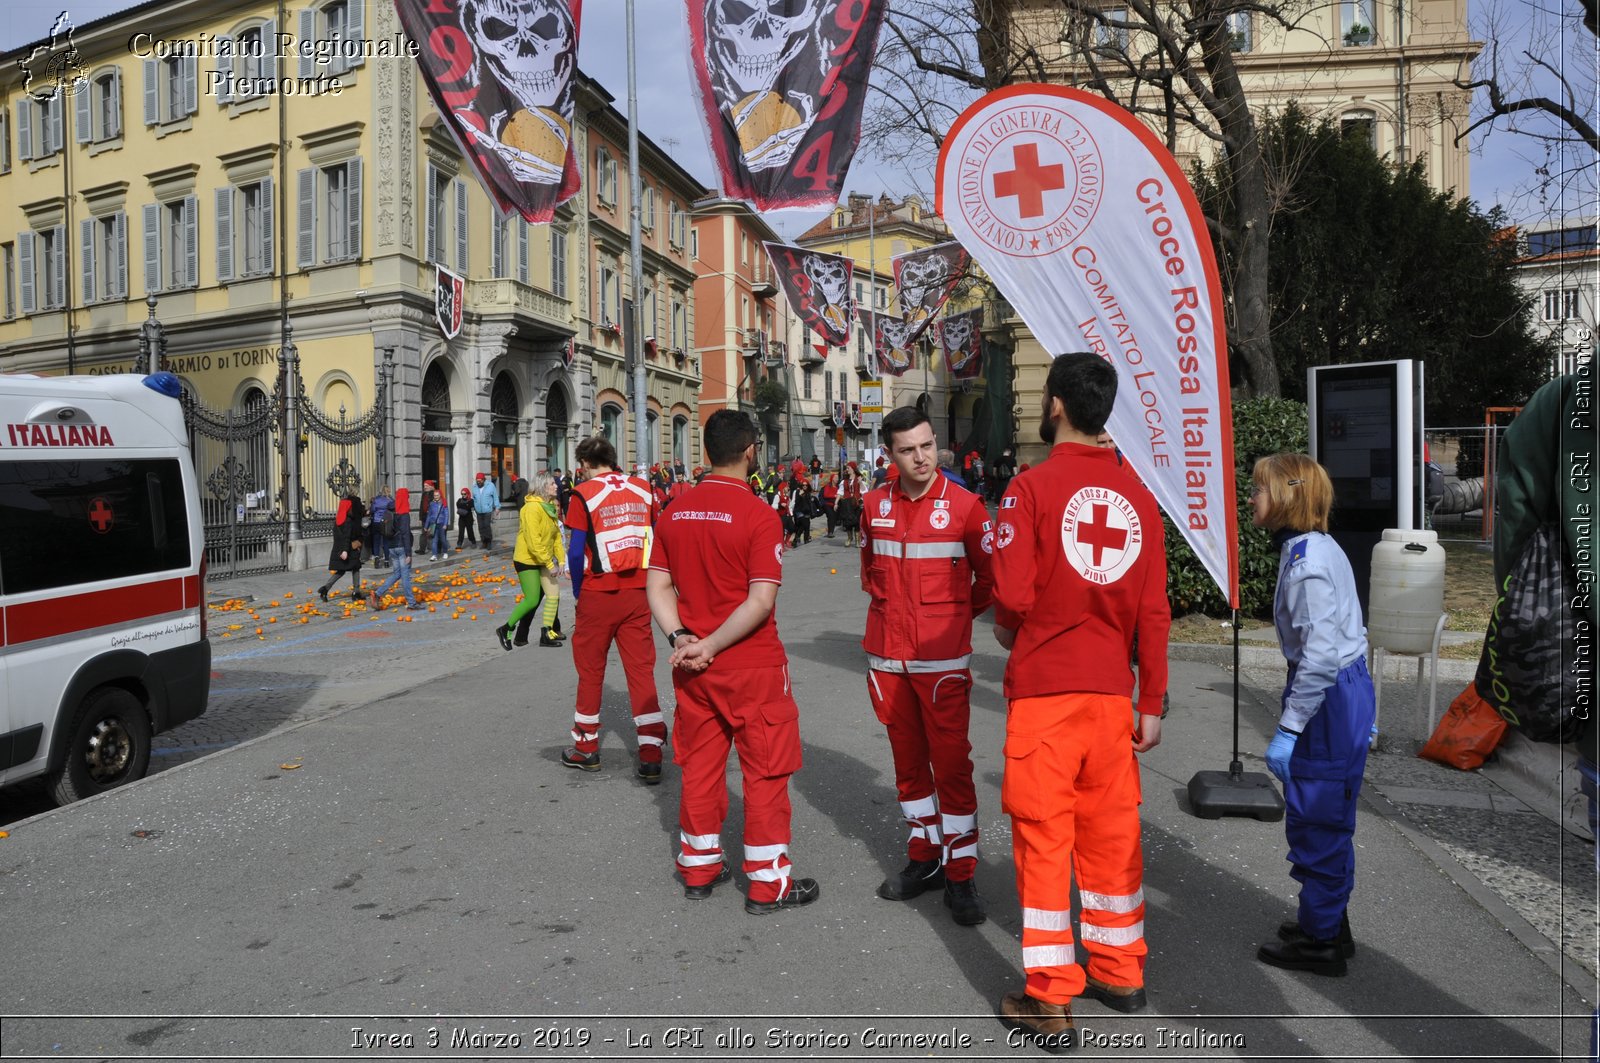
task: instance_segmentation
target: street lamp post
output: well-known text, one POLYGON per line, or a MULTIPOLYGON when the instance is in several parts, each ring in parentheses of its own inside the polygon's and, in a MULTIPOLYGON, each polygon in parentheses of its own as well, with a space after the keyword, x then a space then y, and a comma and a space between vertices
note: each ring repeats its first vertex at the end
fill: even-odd
POLYGON ((153 292, 147 295, 148 318, 141 324, 139 338, 139 353, 136 361, 135 372, 142 375, 165 370, 166 364, 167 341, 164 332, 164 327, 156 317, 157 299, 153 292))

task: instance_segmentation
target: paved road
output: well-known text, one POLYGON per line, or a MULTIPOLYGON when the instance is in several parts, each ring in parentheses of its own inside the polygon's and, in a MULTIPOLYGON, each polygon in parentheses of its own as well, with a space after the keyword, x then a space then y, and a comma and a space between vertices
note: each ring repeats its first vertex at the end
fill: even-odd
MULTIPOLYGON (((478 582, 510 568, 459 567, 449 592, 476 594, 477 624, 453 612, 316 617, 291 625, 307 584, 288 575, 252 581, 260 624, 235 611, 218 646, 213 711, 171 738, 152 778, 99 799, 14 822, 0 846, 0 910, 7 914, 7 963, 0 968, 4 1058, 352 1057, 879 1058, 1015 1055, 990 1009, 1016 983, 1020 923, 998 793, 1004 720, 999 651, 980 635, 973 729, 984 853, 979 879, 994 918, 978 929, 954 927, 935 895, 899 906, 872 895, 903 845, 885 739, 865 702, 858 638, 865 609, 844 548, 824 540, 790 555, 779 610, 801 707, 806 766, 794 779, 796 869, 824 884, 816 907, 761 919, 743 914, 737 881, 706 903, 684 902, 672 874, 677 779, 647 789, 631 777, 632 733, 607 729, 597 776, 560 769, 575 679, 565 650, 500 651, 487 630, 510 602, 510 584, 478 582)), ((1231 677, 1214 664, 1176 661, 1166 741, 1144 760, 1150 1015, 1128 1018, 1082 1002, 1078 1022, 1101 1035, 1080 1058, 1573 1058, 1587 1043, 1586 971, 1562 966, 1560 950, 1375 789, 1360 813, 1354 923, 1361 949, 1346 980, 1301 977, 1257 964, 1253 948, 1293 906, 1279 825, 1194 819, 1185 809, 1184 784, 1196 770, 1226 766, 1231 677)), ((1269 728, 1265 693, 1247 689, 1244 748, 1259 751, 1269 728)), ((626 700, 614 656, 603 716, 608 729, 626 722, 626 700)), ((1545 820, 1489 806, 1535 837, 1545 820)), ((736 845, 742 815, 736 799, 725 834, 736 845)))

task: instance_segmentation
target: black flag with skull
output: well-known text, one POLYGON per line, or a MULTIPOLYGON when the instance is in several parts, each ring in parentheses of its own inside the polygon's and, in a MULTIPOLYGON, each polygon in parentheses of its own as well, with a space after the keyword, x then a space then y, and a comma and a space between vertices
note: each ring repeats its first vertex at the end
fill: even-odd
POLYGON ((417 46, 419 67, 439 112, 501 212, 516 212, 532 223, 548 223, 557 206, 574 196, 580 185, 580 171, 572 151, 574 88, 582 0, 395 0, 402 27, 417 46))
POLYGON ((855 301, 851 287, 854 260, 788 245, 768 242, 764 245, 791 306, 806 327, 816 331, 828 346, 842 347, 847 345, 855 312, 855 301))
POLYGON ((691 82, 695 85, 724 196, 749 202, 759 211, 830 206, 836 202, 859 140, 861 116, 879 32, 889 0, 684 0, 690 33, 691 82))
POLYGON ((982 371, 982 342, 983 312, 981 308, 959 314, 946 316, 939 325, 939 336, 949 372, 953 379, 964 380, 976 379, 982 371))
POLYGON ((964 275, 971 258, 959 242, 952 241, 895 256, 892 260, 892 269, 898 294, 896 308, 908 329, 906 341, 907 346, 917 341, 932 322, 964 275))

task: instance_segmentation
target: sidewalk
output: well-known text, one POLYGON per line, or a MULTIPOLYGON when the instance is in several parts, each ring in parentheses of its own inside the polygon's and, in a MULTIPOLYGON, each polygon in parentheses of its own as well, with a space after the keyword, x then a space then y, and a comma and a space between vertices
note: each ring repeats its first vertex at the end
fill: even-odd
MULTIPOLYGON (((985 629, 978 632, 972 729, 988 924, 957 928, 934 894, 903 905, 877 900, 874 886, 904 859, 887 742, 866 704, 859 643, 864 601, 854 587, 853 553, 826 539, 789 555, 778 616, 800 705, 805 764, 793 782, 795 871, 824 885, 814 907, 758 919, 742 913, 740 876, 706 902, 686 902, 672 874, 678 778, 647 788, 632 778, 633 739, 616 662, 606 684, 601 773, 585 775, 560 768, 575 683, 569 656, 557 650, 501 652, 484 630, 428 613, 410 625, 322 616, 300 630, 317 653, 387 652, 370 667, 403 696, 366 695, 96 799, 13 824, 0 846, 0 901, 8 917, 6 1056, 424 1057, 429 1027, 442 1037, 518 1034, 521 1056, 640 1058, 978 1058, 1037 1054, 1008 1046, 991 1009, 1018 982, 1020 917, 998 787, 1003 769, 1002 656, 985 629), (352 1037, 411 1036, 412 1050, 352 1043, 352 1037), (567 1039, 557 1052, 534 1047, 534 1033, 567 1039), (404 635, 368 643, 345 638, 383 629, 404 635)), ((1077 1058, 1576 1058, 1585 1047, 1594 982, 1479 875, 1496 860, 1522 873, 1561 876, 1558 829, 1504 801, 1484 773, 1456 774, 1396 752, 1372 757, 1359 816, 1353 922, 1359 948, 1348 979, 1319 979, 1264 967, 1252 954, 1294 906, 1280 824, 1198 819, 1186 811, 1185 783, 1196 770, 1225 768, 1230 755, 1232 673, 1174 652, 1171 719, 1143 766, 1150 1013, 1129 1018, 1082 1000, 1077 1021, 1099 1036, 1077 1058), (1454 805, 1416 801, 1417 792, 1459 794, 1454 805), (1527 847, 1518 855, 1491 849, 1502 835, 1527 847)), ((1242 671, 1241 738, 1247 768, 1259 771, 1282 665, 1263 658, 1242 671)), ((255 669, 288 669, 295 643, 252 640, 220 650, 219 670, 243 688, 255 669)), ((270 596, 303 583, 304 573, 231 581, 212 597, 270 596)), ((742 823, 736 785, 724 842, 737 847, 742 823)), ((1592 945, 1593 912, 1565 916, 1592 945)), ((490 1058, 507 1052, 457 1045, 455 1057, 490 1058)), ((658 662, 658 682, 670 720, 670 677, 658 662)))

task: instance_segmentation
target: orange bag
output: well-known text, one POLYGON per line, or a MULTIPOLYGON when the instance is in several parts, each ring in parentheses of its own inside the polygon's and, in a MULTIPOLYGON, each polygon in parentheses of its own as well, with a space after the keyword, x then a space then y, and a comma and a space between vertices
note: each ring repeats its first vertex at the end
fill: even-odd
POLYGON ((1474 683, 1470 685, 1452 702, 1429 740, 1417 755, 1462 770, 1473 770, 1479 767, 1498 744, 1508 725, 1502 716, 1478 694, 1474 683))

